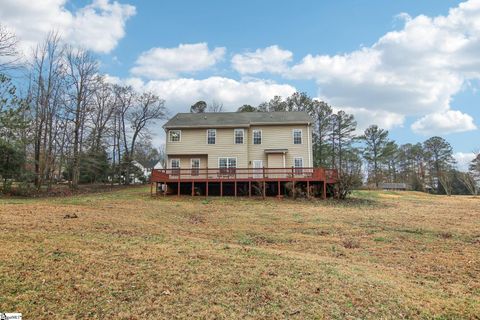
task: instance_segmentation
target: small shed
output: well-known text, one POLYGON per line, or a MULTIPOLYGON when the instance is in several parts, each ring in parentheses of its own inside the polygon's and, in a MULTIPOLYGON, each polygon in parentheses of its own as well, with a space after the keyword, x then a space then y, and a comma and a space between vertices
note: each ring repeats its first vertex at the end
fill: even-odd
POLYGON ((408 184, 404 183, 380 183, 379 186, 380 189, 387 190, 397 190, 402 191, 409 190, 410 188, 410 186, 408 184))

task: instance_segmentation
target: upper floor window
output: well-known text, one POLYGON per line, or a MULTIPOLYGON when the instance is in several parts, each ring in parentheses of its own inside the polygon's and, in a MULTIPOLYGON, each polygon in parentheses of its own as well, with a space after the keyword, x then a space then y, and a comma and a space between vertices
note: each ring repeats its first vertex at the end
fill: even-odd
POLYGON ((180 142, 181 140, 181 130, 169 130, 169 142, 180 142))
POLYGON ((300 129, 293 129, 293 143, 296 144, 302 144, 302 130, 300 129))
POLYGON ((207 144, 215 144, 216 142, 216 129, 208 129, 207 132, 207 144))
POLYGON ((262 131, 258 129, 254 130, 253 131, 253 144, 261 144, 262 142, 262 131))
POLYGON ((244 142, 244 129, 235 129, 234 132, 234 143, 237 144, 243 144, 244 142))

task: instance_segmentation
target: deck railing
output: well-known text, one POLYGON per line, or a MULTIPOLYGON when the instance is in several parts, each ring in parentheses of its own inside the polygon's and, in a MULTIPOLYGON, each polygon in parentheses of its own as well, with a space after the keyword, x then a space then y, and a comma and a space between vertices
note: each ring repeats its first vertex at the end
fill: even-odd
POLYGON ((297 167, 289 168, 195 168, 153 169, 151 177, 152 182, 205 180, 252 180, 275 179, 309 179, 323 181, 335 181, 338 177, 337 170, 333 169, 306 167, 299 168, 297 167))

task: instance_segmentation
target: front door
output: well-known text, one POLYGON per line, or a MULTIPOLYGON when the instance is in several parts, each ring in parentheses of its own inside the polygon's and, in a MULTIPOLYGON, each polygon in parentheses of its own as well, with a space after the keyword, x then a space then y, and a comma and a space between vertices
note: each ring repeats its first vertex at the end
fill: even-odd
POLYGON ((263 160, 254 160, 252 161, 253 167, 253 178, 262 178, 263 176, 263 160))

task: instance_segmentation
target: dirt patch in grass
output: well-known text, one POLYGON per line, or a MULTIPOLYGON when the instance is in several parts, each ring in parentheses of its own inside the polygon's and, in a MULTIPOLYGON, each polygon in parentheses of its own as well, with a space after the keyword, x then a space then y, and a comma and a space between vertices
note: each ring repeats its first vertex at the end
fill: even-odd
POLYGON ((476 318, 480 312, 480 201, 470 197, 438 197, 410 192, 383 195, 377 192, 361 191, 350 202, 230 199, 181 197, 150 198, 148 188, 132 188, 110 192, 69 197, 28 200, 14 199, 0 200, 0 276, 0 310, 22 312, 25 318, 181 319, 185 318, 226 319, 260 318, 295 319, 324 318, 350 319, 357 318, 476 318), (75 213, 78 218, 64 218, 75 213))

